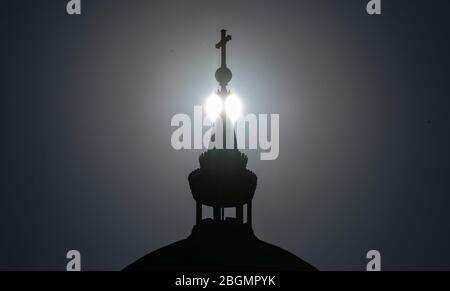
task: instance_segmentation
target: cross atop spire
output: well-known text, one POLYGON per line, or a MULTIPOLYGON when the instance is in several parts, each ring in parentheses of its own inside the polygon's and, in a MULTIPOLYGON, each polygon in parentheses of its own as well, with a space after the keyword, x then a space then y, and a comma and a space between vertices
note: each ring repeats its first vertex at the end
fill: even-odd
POLYGON ((220 93, 225 96, 228 92, 226 88, 227 84, 231 81, 232 77, 232 73, 230 69, 228 67, 227 69, 226 60, 226 48, 227 42, 231 41, 232 38, 231 35, 227 35, 226 30, 222 28, 221 33, 221 38, 220 42, 215 45, 216 49, 221 49, 221 67, 216 71, 215 76, 221 87, 220 93))
POLYGON ((221 32, 221 38, 220 42, 216 44, 216 49, 221 49, 221 67, 226 67, 226 45, 229 40, 230 42, 232 38, 231 35, 227 35, 226 32, 228 32, 224 29, 222 29, 221 32))

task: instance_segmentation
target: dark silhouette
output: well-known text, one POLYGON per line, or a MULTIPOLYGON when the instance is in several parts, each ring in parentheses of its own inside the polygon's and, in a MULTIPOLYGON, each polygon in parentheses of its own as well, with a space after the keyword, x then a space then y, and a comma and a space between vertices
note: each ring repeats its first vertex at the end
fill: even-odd
POLYGON ((280 248, 259 240, 254 234, 250 225, 238 223, 235 219, 227 219, 222 222, 216 222, 211 219, 206 219, 194 227, 192 233, 187 239, 179 241, 155 251, 140 259, 125 269, 126 271, 149 270, 176 270, 203 271, 226 270, 237 271, 241 270, 252 271, 316 271, 314 267, 292 254, 280 248))
MULTIPOLYGON (((211 149, 199 156, 200 168, 192 172, 188 177, 191 190, 196 203, 196 223, 191 234, 187 239, 179 241, 155 251, 140 259, 125 269, 129 271, 136 270, 246 270, 250 271, 265 270, 277 271, 298 270, 312 271, 317 269, 294 255, 280 248, 259 240, 254 234, 252 227, 252 201, 256 189, 257 181, 257 176, 246 168, 248 160, 247 156, 236 149, 236 140, 234 140, 235 149, 211 149), (202 210, 204 206, 213 207, 213 218, 203 219, 202 210), (235 208, 235 217, 225 217, 225 208, 235 208), (246 217, 244 220, 244 206, 246 210, 246 217)), ((215 47, 222 50, 222 64, 216 73, 216 78, 222 88, 217 93, 225 99, 230 92, 225 88, 232 76, 231 72, 226 66, 226 43, 231 40, 231 36, 226 36, 226 31, 222 29, 222 39, 215 47)), ((223 144, 226 145, 226 130, 224 121, 224 137, 223 144)), ((222 117, 226 118, 225 112, 222 117)))
POLYGON ((215 45, 216 49, 221 49, 221 67, 216 71, 215 76, 221 87, 220 94, 227 94, 228 92, 226 88, 226 87, 231 80, 232 78, 232 74, 231 70, 227 67, 226 62, 226 46, 227 42, 231 41, 232 37, 231 36, 226 34, 226 30, 221 30, 221 41, 215 45))

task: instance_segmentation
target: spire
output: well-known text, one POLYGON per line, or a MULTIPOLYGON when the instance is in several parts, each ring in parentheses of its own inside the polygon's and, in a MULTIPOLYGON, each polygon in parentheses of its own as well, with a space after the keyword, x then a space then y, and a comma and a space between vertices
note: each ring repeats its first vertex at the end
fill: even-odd
MULTIPOLYGON (((221 124, 217 124, 217 128, 222 127, 223 141, 223 147, 218 149, 217 148, 209 149, 199 157, 200 168, 192 172, 188 177, 190 186, 193 196, 196 201, 196 221, 197 225, 203 224, 204 220, 202 216, 202 205, 213 207, 213 220, 220 223, 227 221, 225 214, 225 208, 236 208, 236 217, 232 219, 232 223, 244 224, 251 229, 252 201, 256 188, 257 179, 256 175, 247 169, 248 157, 237 149, 236 135, 234 131, 234 125, 230 123, 230 133, 233 128, 234 149, 227 149, 227 124, 228 122, 226 109, 222 108, 221 119, 221 124), (244 223, 244 206, 247 205, 247 221, 244 223)), ((233 97, 226 87, 232 77, 231 71, 227 68, 226 61, 226 44, 231 40, 231 36, 226 34, 226 30, 221 30, 221 41, 215 45, 217 49, 221 49, 221 66, 216 72, 215 76, 221 87, 217 93, 225 104, 228 99, 233 97)), ((214 132, 212 139, 215 139, 215 135, 220 132, 214 132)))

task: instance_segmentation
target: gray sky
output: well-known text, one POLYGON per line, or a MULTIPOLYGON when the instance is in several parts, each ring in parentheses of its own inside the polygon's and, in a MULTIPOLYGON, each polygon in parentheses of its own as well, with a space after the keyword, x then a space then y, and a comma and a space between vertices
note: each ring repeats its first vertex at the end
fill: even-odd
POLYGON ((170 145, 171 119, 175 113, 193 114, 193 106, 202 104, 207 95, 218 86, 213 76, 220 62, 219 53, 214 46, 223 27, 234 37, 228 48, 228 65, 234 73, 230 88, 242 97, 247 113, 280 113, 280 157, 274 161, 260 161, 258 152, 249 152, 249 168, 258 175, 258 185, 254 200, 254 230, 259 238, 287 249, 322 270, 364 270, 367 250, 380 249, 384 270, 450 269, 449 213, 445 207, 449 204, 450 183, 449 92, 448 78, 450 59, 448 1, 383 1, 383 16, 375 17, 365 14, 365 0, 274 1, 83 1, 82 17, 65 15, 65 1, 10 1, 1 9, 2 60, 2 131, 0 217, 0 270, 65 270, 65 253, 71 249, 80 250, 84 270, 118 270, 150 251, 188 236, 195 221, 194 204, 187 180, 188 174, 198 166, 199 151, 174 151, 170 145))

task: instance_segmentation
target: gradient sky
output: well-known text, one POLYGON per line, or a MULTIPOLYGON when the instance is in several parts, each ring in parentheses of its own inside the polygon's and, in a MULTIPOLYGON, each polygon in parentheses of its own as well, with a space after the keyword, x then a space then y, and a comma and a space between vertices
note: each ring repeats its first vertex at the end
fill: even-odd
POLYGON ((214 48, 223 27, 234 37, 228 47, 228 65, 234 73, 230 88, 242 97, 247 113, 280 113, 280 157, 275 161, 260 161, 258 152, 249 151, 249 168, 258 175, 258 185, 254 200, 254 231, 259 238, 287 249, 322 270, 365 270, 367 250, 380 249, 384 270, 450 270, 450 214, 447 208, 450 201, 450 86, 448 82, 450 59, 450 1, 383 0, 383 16, 368 16, 363 0, 265 1, 206 1, 83 0, 82 16, 68 16, 65 12, 66 1, 7 0, 2 2, 0 22, 1 42, 1 101, 0 270, 65 270, 66 252, 72 248, 81 251, 83 270, 119 270, 148 252, 188 236, 195 221, 194 204, 187 180, 188 174, 198 166, 199 151, 174 151, 170 145, 171 119, 175 113, 193 114, 193 106, 202 104, 208 94, 218 86, 213 75, 220 63, 219 52, 214 48))

